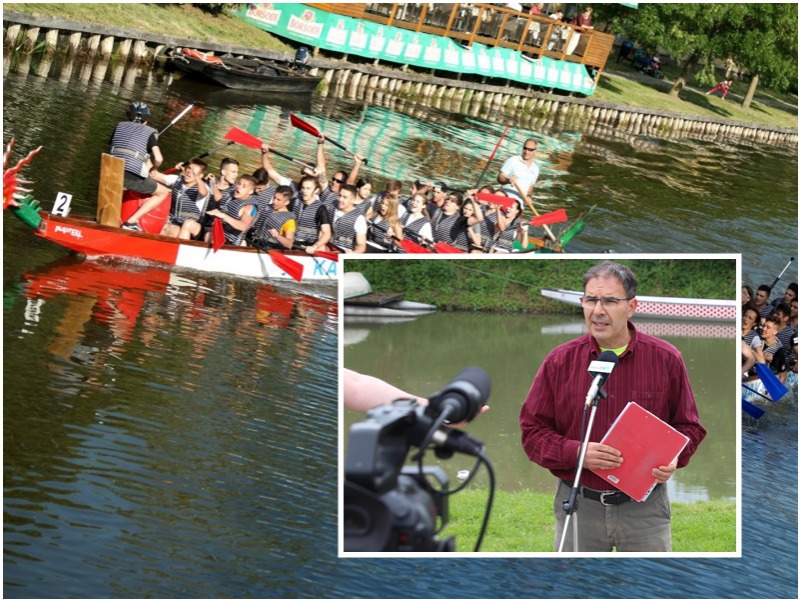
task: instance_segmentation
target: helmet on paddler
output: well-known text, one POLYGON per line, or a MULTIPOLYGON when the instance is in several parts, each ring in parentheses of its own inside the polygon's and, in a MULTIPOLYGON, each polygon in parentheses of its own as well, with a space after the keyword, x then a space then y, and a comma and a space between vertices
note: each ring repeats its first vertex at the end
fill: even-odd
POLYGON ((142 102, 137 101, 130 104, 127 111, 128 119, 135 122, 142 122, 148 120, 150 116, 150 111, 148 106, 142 102))

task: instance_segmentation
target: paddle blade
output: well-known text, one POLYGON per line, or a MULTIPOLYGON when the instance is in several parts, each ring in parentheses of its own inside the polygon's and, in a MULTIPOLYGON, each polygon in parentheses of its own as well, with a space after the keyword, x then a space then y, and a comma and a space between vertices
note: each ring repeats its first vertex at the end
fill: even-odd
POLYGON ((437 242, 434 247, 437 253, 442 254, 448 253, 451 254, 460 254, 465 252, 453 246, 443 242, 437 242))
POLYGON ((757 406, 742 398, 742 410, 753 418, 758 419, 765 414, 764 410, 757 406))
POLYGON ((260 139, 236 127, 232 127, 225 135, 223 138, 252 148, 260 149, 263 144, 260 139))
POLYGON ((314 255, 331 261, 338 262, 338 253, 327 252, 318 250, 314 252, 314 255))
POLYGON ((564 222, 568 220, 566 212, 563 208, 558 210, 535 217, 529 223, 534 226, 540 226, 564 222))
POLYGON ((432 253, 430 250, 416 243, 409 239, 405 238, 401 242, 402 247, 406 253, 432 253))
POLYGON ((505 196, 482 192, 478 192, 476 196, 478 200, 498 205, 504 208, 507 208, 513 205, 517 201, 512 198, 505 196))
POLYGON ((224 245, 225 241, 224 231, 222 221, 218 218, 214 218, 212 226, 212 243, 213 251, 216 252, 224 245))
POLYGON ((273 263, 285 272, 296 281, 301 282, 304 268, 302 264, 282 254, 276 250, 269 251, 270 258, 272 259, 273 263))
POLYGON ((314 136, 319 137, 321 133, 314 126, 304 121, 291 112, 290 115, 290 121, 293 126, 314 136))
POLYGON ((789 391, 769 368, 769 367, 762 363, 756 363, 755 366, 756 372, 759 378, 768 392, 771 400, 774 402, 780 399, 788 393, 789 391))

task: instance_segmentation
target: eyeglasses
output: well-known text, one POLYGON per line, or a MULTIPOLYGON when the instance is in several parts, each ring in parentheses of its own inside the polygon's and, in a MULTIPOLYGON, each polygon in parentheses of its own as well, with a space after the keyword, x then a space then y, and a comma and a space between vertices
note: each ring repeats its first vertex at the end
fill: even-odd
POLYGON ((620 298, 606 297, 602 298, 592 297, 582 297, 582 304, 586 307, 592 309, 600 302, 601 306, 607 309, 616 308, 620 302, 632 300, 633 297, 620 298))
POLYGON ((344 182, 346 181, 338 178, 333 178, 332 181, 336 183, 342 184, 346 183, 344 182))
POLYGON ((535 151, 539 148, 537 147, 539 146, 531 148, 526 146, 523 146, 523 151, 535 151))

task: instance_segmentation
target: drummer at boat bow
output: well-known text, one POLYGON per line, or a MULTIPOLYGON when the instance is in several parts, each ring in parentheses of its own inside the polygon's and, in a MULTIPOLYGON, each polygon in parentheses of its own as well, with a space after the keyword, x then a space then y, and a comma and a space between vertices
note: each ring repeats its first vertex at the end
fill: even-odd
POLYGON ((510 157, 503 164, 497 178, 498 183, 502 184, 502 188, 505 193, 516 200, 521 204, 523 200, 533 212, 533 203, 531 198, 535 184, 539 175, 539 166, 534 162, 539 143, 533 138, 525 140, 521 150, 521 154, 510 157))
POLYGON ((169 189, 150 177, 151 169, 160 167, 163 159, 158 143, 158 132, 147 124, 150 115, 149 106, 141 102, 134 102, 129 105, 127 114, 128 120, 117 124, 110 140, 110 154, 125 161, 123 184, 124 188, 147 196, 139 208, 122 226, 127 229, 142 231, 138 224, 140 218, 155 208, 169 196, 169 189))
POLYGON ((592 381, 589 368, 602 352, 611 351, 619 358, 605 385, 606 397, 597 400, 597 410, 585 454, 584 470, 580 472, 577 518, 571 522, 564 549, 573 550, 573 527, 577 527, 579 552, 633 551, 671 551, 670 508, 665 483, 678 467, 685 467, 707 433, 701 424, 685 365, 679 351, 669 343, 639 332, 629 321, 637 309, 637 279, 628 267, 609 261, 605 261, 589 269, 583 278, 583 310, 588 333, 553 350, 544 359, 525 399, 519 418, 524 449, 530 460, 551 471, 558 481, 554 504, 556 518, 555 547, 559 545, 566 520, 562 505, 569 498, 574 482, 584 435, 585 397, 592 381), (642 503, 634 500, 593 471, 613 469, 626 461, 637 461, 637 455, 622 456, 620 450, 599 442, 629 402, 635 402, 690 439, 674 463, 653 468, 650 474, 657 485, 642 503))

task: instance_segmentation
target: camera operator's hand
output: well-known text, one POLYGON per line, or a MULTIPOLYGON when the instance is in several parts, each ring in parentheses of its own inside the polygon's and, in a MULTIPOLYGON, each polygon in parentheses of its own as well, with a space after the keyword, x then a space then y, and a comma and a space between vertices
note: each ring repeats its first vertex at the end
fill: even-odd
MULTIPOLYGON (((427 398, 417 396, 406 392, 378 378, 366 375, 347 369, 343 369, 344 405, 348 408, 365 412, 376 406, 389 403, 399 398, 414 398, 421 406, 428 406, 427 398)), ((453 427, 459 427, 468 423, 466 421, 449 425, 453 427)), ((479 414, 483 414, 489 409, 488 405, 484 405, 479 414)))

